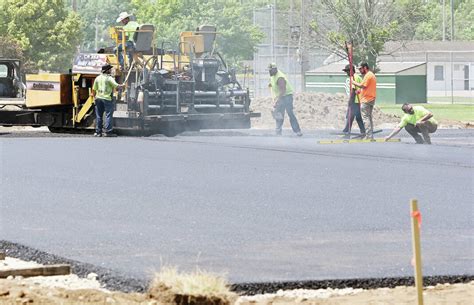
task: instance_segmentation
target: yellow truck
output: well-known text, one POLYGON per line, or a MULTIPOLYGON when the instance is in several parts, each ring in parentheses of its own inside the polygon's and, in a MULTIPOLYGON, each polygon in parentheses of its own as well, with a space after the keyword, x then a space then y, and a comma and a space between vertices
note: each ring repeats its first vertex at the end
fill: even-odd
POLYGON ((15 64, 0 61, 0 126, 47 126, 51 132, 93 132, 95 122, 94 101, 90 94, 95 77, 100 74, 101 68, 104 64, 114 65, 113 74, 118 83, 126 83, 125 89, 115 93, 114 129, 118 134, 141 135, 162 134, 172 136, 187 130, 238 128, 250 128, 250 119, 261 115, 250 111, 250 103, 249 90, 241 87, 235 76, 235 72, 228 68, 226 64, 215 48, 216 27, 210 26, 201 26, 194 31, 181 33, 180 40, 175 46, 163 42, 159 48, 154 41, 154 25, 142 25, 135 31, 133 52, 127 51, 122 28, 118 27, 111 29, 111 36, 115 41, 115 47, 103 49, 93 54, 78 54, 68 74, 43 73, 26 75, 24 81, 20 75, 21 66, 17 60, 15 64), (122 44, 123 67, 119 65, 117 46, 122 44), (128 59, 128 54, 132 55, 132 61, 128 59))

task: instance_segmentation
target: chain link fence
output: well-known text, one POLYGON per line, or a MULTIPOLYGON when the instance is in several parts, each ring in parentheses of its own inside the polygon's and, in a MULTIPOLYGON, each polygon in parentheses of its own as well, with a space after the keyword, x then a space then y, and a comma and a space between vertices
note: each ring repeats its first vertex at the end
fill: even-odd
POLYGON ((270 91, 268 87, 269 80, 268 67, 269 63, 276 63, 278 68, 286 74, 296 93, 303 91, 304 73, 309 70, 321 66, 323 62, 329 54, 325 51, 309 48, 307 48, 301 31, 304 21, 300 11, 296 11, 292 9, 284 11, 279 11, 273 6, 269 6, 264 8, 255 9, 253 13, 255 26, 259 27, 264 34, 264 38, 255 51, 251 69, 253 73, 249 77, 249 87, 254 98, 255 97, 270 96, 270 91))

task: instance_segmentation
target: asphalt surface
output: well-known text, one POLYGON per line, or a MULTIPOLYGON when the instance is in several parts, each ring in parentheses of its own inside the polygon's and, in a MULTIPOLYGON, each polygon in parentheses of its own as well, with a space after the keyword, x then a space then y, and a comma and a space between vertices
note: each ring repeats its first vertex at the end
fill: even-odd
POLYGON ((306 133, 302 139, 286 133, 283 137, 272 136, 270 131, 251 131, 194 132, 173 138, 158 137, 140 138, 93 138, 89 136, 57 136, 44 132, 6 133, 0 134, 0 239, 23 244, 54 254, 139 277, 147 277, 165 265, 178 266, 180 270, 202 269, 225 274, 233 282, 283 281, 412 275, 409 200, 417 197, 422 213, 422 251, 425 275, 474 274, 473 210, 474 194, 474 153, 473 132, 469 130, 440 130, 433 139, 434 145, 416 145, 403 133, 402 143, 318 144, 317 139, 338 138, 323 131, 306 133))

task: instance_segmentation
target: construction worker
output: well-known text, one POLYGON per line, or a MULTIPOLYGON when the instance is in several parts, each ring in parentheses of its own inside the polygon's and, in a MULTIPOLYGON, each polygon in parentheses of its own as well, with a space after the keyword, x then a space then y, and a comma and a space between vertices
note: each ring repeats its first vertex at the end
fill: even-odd
MULTIPOLYGON (((348 107, 346 115, 346 124, 344 130, 343 128, 343 133, 350 133, 351 127, 355 117, 357 122, 362 136, 365 137, 365 128, 363 120, 361 115, 360 108, 359 97, 357 93, 356 95, 357 87, 353 85, 350 89, 350 75, 351 71, 350 70, 351 66, 347 64, 342 71, 346 72, 348 78, 346 78, 345 87, 346 93, 349 99, 348 103, 348 107)), ((359 83, 363 82, 362 81, 362 77, 354 72, 356 67, 352 66, 353 76, 353 80, 359 83)))
POLYGON ((284 121, 285 109, 288 115, 293 132, 298 136, 303 136, 297 119, 294 113, 293 108, 293 88, 289 82, 287 77, 283 72, 279 71, 275 63, 271 63, 268 67, 270 76, 270 82, 269 86, 271 87, 272 95, 276 101, 274 104, 274 117, 276 121, 276 134, 281 136, 282 132, 282 128, 284 121))
POLYGON ((102 137, 103 119, 104 111, 106 116, 105 125, 105 137, 113 137, 117 135, 113 133, 113 120, 114 104, 112 96, 114 89, 121 87, 124 85, 119 85, 111 75, 112 65, 106 63, 101 70, 102 74, 96 77, 92 90, 92 95, 95 99, 96 127, 94 136, 98 137, 102 137))
MULTIPOLYGON (((130 65, 132 61, 132 54, 135 48, 133 38, 135 31, 139 28, 139 24, 135 21, 131 21, 130 18, 132 15, 122 11, 116 21, 118 23, 122 23, 125 36, 126 43, 126 49, 128 56, 129 61, 128 64, 130 65)), ((122 69, 124 68, 123 46, 121 42, 118 47, 118 57, 119 63, 122 69)))
POLYGON ((365 139, 373 140, 373 119, 372 114, 375 103, 376 95, 376 78, 374 74, 370 69, 368 63, 362 62, 358 67, 361 74, 364 76, 362 82, 353 81, 353 85, 361 88, 357 92, 360 98, 362 116, 366 130, 366 135, 365 139))
POLYGON ((405 114, 402 118, 399 124, 385 139, 386 140, 390 139, 401 131, 404 127, 408 133, 414 138, 417 144, 431 144, 431 139, 429 134, 433 133, 437 130, 438 122, 433 118, 433 114, 428 110, 422 106, 413 106, 410 104, 406 103, 402 105, 402 110, 405 114), (422 137, 418 134, 421 133, 422 137))

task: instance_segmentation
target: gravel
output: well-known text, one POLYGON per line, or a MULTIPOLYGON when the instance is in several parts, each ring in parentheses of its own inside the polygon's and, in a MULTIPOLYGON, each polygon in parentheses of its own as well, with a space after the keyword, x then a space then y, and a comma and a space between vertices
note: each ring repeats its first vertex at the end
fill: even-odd
MULTIPOLYGON (((0 240, 0 250, 4 251, 8 257, 12 257, 26 261, 32 261, 43 265, 64 263, 72 266, 72 272, 80 278, 88 278, 95 277, 100 284, 100 287, 115 291, 130 292, 146 292, 150 279, 132 277, 112 270, 73 260, 58 256, 22 245, 4 240, 0 240)), ((399 286, 413 286, 414 282, 413 277, 392 277, 388 278, 371 278, 341 279, 310 281, 242 283, 236 283, 231 286, 231 290, 243 295, 252 295, 270 293, 282 293, 281 290, 309 289, 313 290, 324 289, 345 289, 341 292, 353 293, 358 291, 357 289, 393 288, 399 286)), ((434 276, 424 277, 424 286, 433 286, 437 284, 444 284, 467 283, 474 280, 474 275, 451 275, 447 276, 434 276)), ((331 290, 329 290, 323 293, 331 293, 331 290)))
POLYGON ((22 245, 3 240, 0 240, 0 250, 4 250, 7 256, 20 259, 27 261, 33 261, 43 265, 58 264, 71 264, 72 272, 81 278, 86 278, 89 274, 93 273, 97 274, 97 280, 101 283, 103 287, 110 290, 126 292, 145 292, 148 286, 148 279, 131 277, 112 270, 73 260, 58 256, 22 245))

